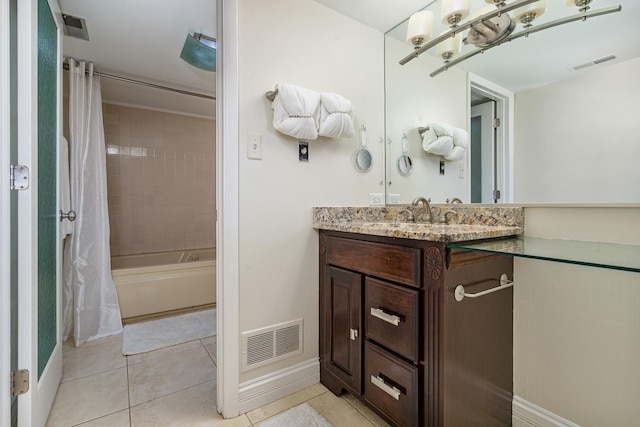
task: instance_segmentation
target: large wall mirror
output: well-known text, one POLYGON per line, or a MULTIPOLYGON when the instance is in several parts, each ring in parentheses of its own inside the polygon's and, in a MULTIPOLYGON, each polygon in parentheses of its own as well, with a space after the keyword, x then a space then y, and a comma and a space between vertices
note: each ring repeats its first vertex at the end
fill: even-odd
MULTIPOLYGON (((497 202, 536 203, 640 203, 640 109, 637 105, 640 95, 640 24, 640 2, 633 0, 593 0, 590 11, 621 5, 622 11, 552 28, 496 47, 454 66, 433 78, 429 75, 444 64, 435 47, 403 65, 398 63, 414 51, 407 39, 408 19, 385 33, 386 180, 387 203, 408 203, 416 196, 430 197, 435 204, 458 198, 465 202, 494 202, 496 195, 493 190, 501 191, 497 202), (472 135, 463 160, 446 161, 440 156, 426 154, 418 129, 431 123, 444 123, 467 130, 472 135), (482 133, 500 137, 495 143, 485 144, 482 133), (494 132, 492 116, 497 114, 501 121, 499 130, 494 132), (406 159, 411 158, 410 174, 406 159)), ((546 13, 532 21, 533 27, 580 12, 559 0, 547 0, 546 13)), ((449 28, 440 23, 442 1, 423 1, 434 14, 433 38, 449 28)), ((487 5, 486 0, 471 0, 471 14, 487 5)), ((475 48, 462 45, 460 56, 475 48)), ((514 34, 523 29, 519 22, 514 34)))

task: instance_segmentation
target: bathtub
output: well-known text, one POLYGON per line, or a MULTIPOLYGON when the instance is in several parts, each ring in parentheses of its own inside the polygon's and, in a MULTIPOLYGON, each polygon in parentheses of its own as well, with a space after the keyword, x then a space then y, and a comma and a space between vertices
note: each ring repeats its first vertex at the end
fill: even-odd
POLYGON ((141 317, 147 317, 187 309, 213 305, 216 301, 216 272, 215 249, 201 249, 197 250, 169 252, 111 257, 112 275, 116 288, 123 321, 141 317))

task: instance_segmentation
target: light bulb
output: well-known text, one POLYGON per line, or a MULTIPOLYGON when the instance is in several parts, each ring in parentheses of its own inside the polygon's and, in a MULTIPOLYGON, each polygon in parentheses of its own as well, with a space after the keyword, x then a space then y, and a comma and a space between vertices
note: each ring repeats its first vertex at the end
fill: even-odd
POLYGON ((547 7, 547 0, 540 0, 521 7, 513 11, 513 15, 515 20, 523 24, 525 28, 530 27, 534 19, 538 18, 543 15, 546 11, 547 7))
POLYGON ((433 27, 433 12, 425 10, 412 14, 409 20, 407 32, 407 42, 411 43, 417 48, 431 38, 433 27))
MULTIPOLYGON (((436 52, 437 56, 441 57, 447 62, 454 56, 460 53, 461 49, 462 41, 462 33, 458 33, 454 37, 450 37, 446 39, 437 45, 436 52)), ((445 30, 441 35, 449 31, 450 30, 445 30)))
POLYGON ((441 10, 441 20, 442 24, 455 26, 460 22, 469 16, 470 12, 470 6, 471 0, 443 0, 441 10))

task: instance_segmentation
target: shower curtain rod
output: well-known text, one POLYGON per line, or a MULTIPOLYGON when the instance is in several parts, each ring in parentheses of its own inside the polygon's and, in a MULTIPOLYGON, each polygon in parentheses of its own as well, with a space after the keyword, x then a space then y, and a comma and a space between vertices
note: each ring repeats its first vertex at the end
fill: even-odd
MULTIPOLYGON (((216 96, 207 95, 199 93, 175 88, 129 78, 120 76, 97 71, 94 71, 94 75, 99 75, 99 76, 111 79, 140 85, 173 92, 180 93, 186 95, 198 97, 207 99, 216 100, 216 96)), ((69 70, 68 58, 64 58, 63 67, 65 70, 69 70)))

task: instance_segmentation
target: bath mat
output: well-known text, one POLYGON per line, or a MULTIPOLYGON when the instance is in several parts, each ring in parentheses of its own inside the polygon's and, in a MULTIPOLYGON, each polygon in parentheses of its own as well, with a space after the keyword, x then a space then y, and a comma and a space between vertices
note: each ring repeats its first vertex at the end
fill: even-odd
POLYGON ((214 336, 216 332, 216 309, 209 309, 150 321, 126 325, 123 330, 122 351, 123 355, 131 355, 150 351, 183 343, 189 341, 214 336))
POLYGON ((311 407, 308 404, 304 403, 269 419, 260 425, 260 427, 332 427, 332 425, 328 422, 311 407))

